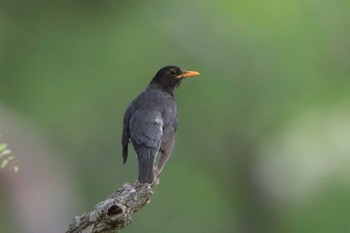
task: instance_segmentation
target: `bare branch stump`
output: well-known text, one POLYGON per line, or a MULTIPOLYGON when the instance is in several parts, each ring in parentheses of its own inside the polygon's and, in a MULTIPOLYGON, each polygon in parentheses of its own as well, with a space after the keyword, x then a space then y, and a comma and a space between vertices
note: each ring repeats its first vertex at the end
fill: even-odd
POLYGON ((153 192, 152 188, 159 183, 158 179, 153 184, 142 184, 137 181, 134 184, 126 183, 109 197, 103 201, 99 202, 91 212, 82 214, 81 216, 76 216, 70 224, 66 233, 117 233, 132 221, 131 214, 139 210, 150 201, 153 192))

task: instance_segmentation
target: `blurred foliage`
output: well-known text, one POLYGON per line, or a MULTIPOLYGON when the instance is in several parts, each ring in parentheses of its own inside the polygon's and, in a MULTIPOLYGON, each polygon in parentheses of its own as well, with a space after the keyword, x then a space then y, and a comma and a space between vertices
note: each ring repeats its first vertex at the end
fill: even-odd
MULTIPOLYGON (((15 156, 11 154, 11 150, 9 149, 8 148, 7 144, 3 143, 2 144, 0 140, 0 169, 7 168, 8 168, 15 173, 16 173, 19 171, 19 167, 17 164, 15 156)), ((1 139, 1 134, 0 137, 1 139)))
POLYGON ((124 232, 318 232, 350 232, 346 207, 340 204, 350 202, 349 188, 350 176, 340 164, 348 164, 349 117, 350 94, 349 90, 350 30, 350 2, 301 0, 273 1, 147 1, 18 1, 0 0, 0 101, 28 118, 38 126, 49 140, 63 151, 61 159, 65 160, 67 169, 75 174, 83 206, 76 214, 84 212, 127 180, 136 180, 136 159, 132 157, 124 167, 121 162, 120 147, 121 122, 126 105, 146 86, 160 66, 172 64, 200 72, 201 76, 183 82, 176 94, 179 111, 179 127, 175 151, 164 171, 151 204, 135 215, 134 222, 124 232))

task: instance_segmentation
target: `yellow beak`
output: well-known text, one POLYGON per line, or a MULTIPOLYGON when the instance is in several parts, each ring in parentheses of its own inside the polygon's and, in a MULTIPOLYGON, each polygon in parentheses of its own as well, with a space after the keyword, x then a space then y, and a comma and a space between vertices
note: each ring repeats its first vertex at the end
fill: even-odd
POLYGON ((176 76, 176 78, 185 78, 192 77, 200 75, 200 73, 195 71, 187 71, 184 73, 176 76))

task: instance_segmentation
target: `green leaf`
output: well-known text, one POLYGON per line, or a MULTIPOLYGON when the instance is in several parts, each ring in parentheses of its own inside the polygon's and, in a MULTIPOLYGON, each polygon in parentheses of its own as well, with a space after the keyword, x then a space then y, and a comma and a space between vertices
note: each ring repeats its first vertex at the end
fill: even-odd
POLYGON ((5 159, 1 162, 0 169, 1 167, 1 169, 6 167, 9 163, 9 160, 5 159))
POLYGON ((18 173, 19 169, 20 168, 16 165, 12 167, 12 169, 14 173, 18 173))
POLYGON ((1 143, 0 146, 0 152, 6 149, 7 148, 7 144, 3 143, 1 143))
POLYGON ((2 155, 6 155, 11 153, 11 150, 7 149, 3 150, 5 151, 0 152, 2 155))

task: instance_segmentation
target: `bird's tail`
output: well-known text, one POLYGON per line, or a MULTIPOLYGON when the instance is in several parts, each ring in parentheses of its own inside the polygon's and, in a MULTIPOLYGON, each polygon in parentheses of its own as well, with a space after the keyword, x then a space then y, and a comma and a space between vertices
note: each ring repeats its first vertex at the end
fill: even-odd
POLYGON ((137 149, 138 165, 139 172, 138 175, 138 179, 140 183, 152 183, 154 178, 154 168, 155 158, 157 151, 154 149, 149 148, 142 146, 137 149))

